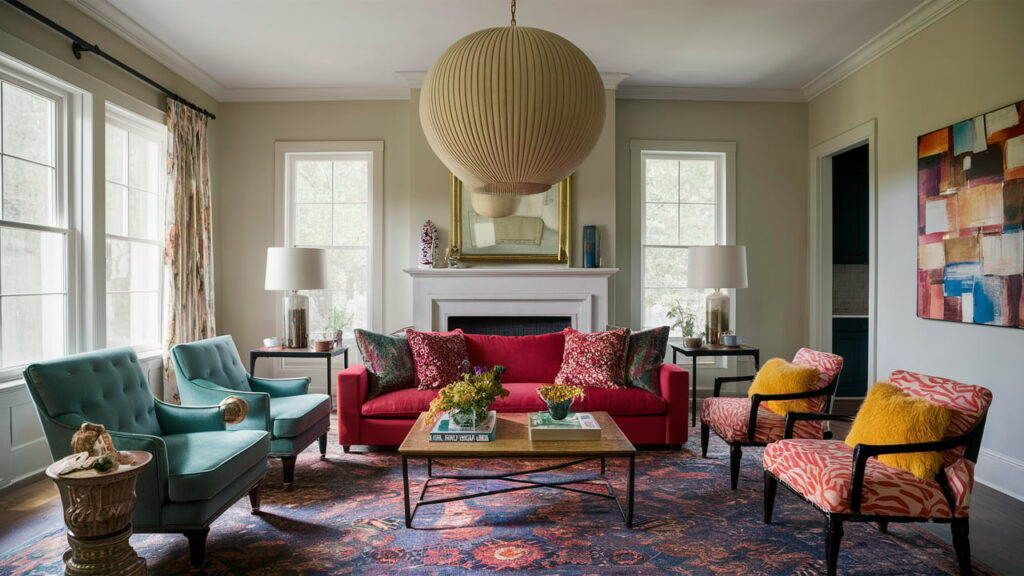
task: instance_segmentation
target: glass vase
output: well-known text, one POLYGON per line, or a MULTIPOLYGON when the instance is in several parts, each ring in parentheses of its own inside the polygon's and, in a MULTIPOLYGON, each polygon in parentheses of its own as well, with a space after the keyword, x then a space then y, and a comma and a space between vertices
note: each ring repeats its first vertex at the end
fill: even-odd
POLYGON ((463 430, 476 430, 478 425, 483 423, 487 416, 486 410, 476 410, 471 408, 469 409, 454 409, 449 412, 452 428, 463 430))
POLYGON ((552 419, 557 420, 564 420, 570 413, 570 409, 574 401, 574 397, 570 399, 556 402, 545 401, 548 408, 548 412, 552 419))

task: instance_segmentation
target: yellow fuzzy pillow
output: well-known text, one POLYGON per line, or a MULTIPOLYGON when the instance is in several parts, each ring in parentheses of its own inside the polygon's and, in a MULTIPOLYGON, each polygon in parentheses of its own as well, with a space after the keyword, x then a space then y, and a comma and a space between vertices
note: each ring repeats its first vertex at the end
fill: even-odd
MULTIPOLYGON (((893 384, 886 382, 878 382, 872 387, 858 412, 845 443, 854 448, 857 444, 884 445, 938 441, 944 437, 949 426, 952 414, 946 407, 934 404, 924 399, 911 396, 893 384)), ((916 453, 879 455, 878 459, 888 466, 906 470, 923 480, 933 480, 944 460, 939 452, 918 452, 916 453)))
MULTIPOLYGON (((818 368, 795 365, 780 358, 772 358, 766 362, 757 373, 748 391, 748 398, 754 394, 781 394, 805 392, 815 389, 818 385, 820 374, 818 368)), ((762 403, 766 408, 780 415, 785 415, 789 412, 807 412, 813 409, 812 399, 798 399, 792 400, 767 401, 762 403)))

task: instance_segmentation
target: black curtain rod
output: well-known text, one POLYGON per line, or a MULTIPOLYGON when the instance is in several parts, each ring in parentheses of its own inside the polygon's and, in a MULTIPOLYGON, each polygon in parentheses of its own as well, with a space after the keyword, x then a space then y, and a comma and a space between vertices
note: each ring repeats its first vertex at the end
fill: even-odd
POLYGON ((103 51, 96 45, 89 42, 18 0, 4 0, 10 5, 70 39, 72 43, 72 50, 76 58, 81 59, 82 52, 90 52, 104 59, 163 93, 171 99, 207 116, 211 119, 216 119, 215 115, 201 107, 183 98, 167 88, 103 51))

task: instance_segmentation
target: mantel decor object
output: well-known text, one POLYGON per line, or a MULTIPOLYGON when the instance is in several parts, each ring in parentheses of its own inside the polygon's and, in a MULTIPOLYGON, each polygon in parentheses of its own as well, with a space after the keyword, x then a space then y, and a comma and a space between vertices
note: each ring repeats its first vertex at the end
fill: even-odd
POLYGON ((722 334, 730 329, 730 296, 720 289, 748 288, 747 277, 746 252, 745 246, 693 246, 688 249, 688 266, 687 275, 689 288, 715 288, 706 298, 706 334, 708 343, 714 345, 722 345, 722 334))
POLYGON ((308 308, 309 304, 308 297, 298 293, 298 290, 323 289, 325 280, 324 261, 324 251, 320 249, 283 247, 269 247, 267 253, 267 261, 265 283, 265 290, 281 290, 288 291, 282 300, 284 345, 289 348, 306 348, 308 344, 308 308))
POLYGON ((432 221, 428 220, 423 224, 421 231, 419 264, 421 268, 433 268, 438 242, 438 232, 437 228, 432 221))

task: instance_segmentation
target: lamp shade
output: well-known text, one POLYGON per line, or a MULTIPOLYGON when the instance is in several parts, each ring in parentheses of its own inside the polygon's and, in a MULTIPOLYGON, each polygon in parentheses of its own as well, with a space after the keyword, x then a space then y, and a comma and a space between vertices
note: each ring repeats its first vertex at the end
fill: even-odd
POLYGON ((747 288, 748 284, 747 277, 746 254, 745 246, 728 245, 730 246, 693 246, 688 249, 688 288, 747 288))
POLYGON ((320 289, 324 287, 324 251, 320 249, 304 248, 269 247, 267 251, 267 258, 265 282, 265 290, 295 290, 320 289))

